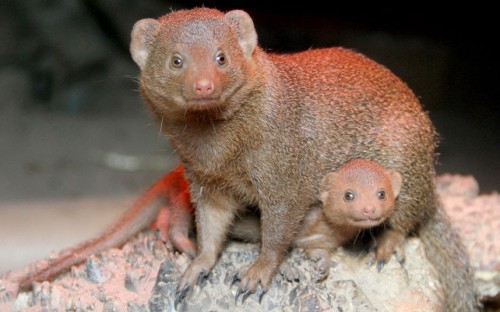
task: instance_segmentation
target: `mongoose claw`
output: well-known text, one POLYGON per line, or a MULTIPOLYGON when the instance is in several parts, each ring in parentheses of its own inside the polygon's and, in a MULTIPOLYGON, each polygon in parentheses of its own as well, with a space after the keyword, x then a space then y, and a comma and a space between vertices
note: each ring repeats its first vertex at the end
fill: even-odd
POLYGON ((186 296, 190 289, 189 285, 185 285, 180 291, 176 291, 174 305, 174 307, 178 307, 177 306, 186 296))
POLYGON ((235 305, 237 305, 239 296, 244 292, 242 289, 238 289, 235 296, 235 305))
POLYGON ((252 293, 252 291, 248 290, 243 290, 245 289, 238 288, 235 298, 235 305, 237 305, 240 295, 243 294, 242 301, 242 305, 246 300, 252 293))
MULTIPOLYGON (((246 299, 254 292, 252 290, 239 288, 236 293, 235 298, 235 305, 237 305, 239 298, 242 294, 243 294, 241 302, 243 303, 241 304, 245 303, 246 299)), ((262 300, 263 297, 266 292, 264 289, 259 286, 259 288, 256 292, 257 296, 258 296, 259 304, 261 304, 262 300)))
POLYGON ((242 305, 246 300, 252 293, 250 290, 247 290, 243 295, 242 300, 242 305))
POLYGON ((257 292, 257 293, 259 300, 259 304, 261 304, 262 300, 263 297, 266 292, 264 289, 260 288, 259 289, 257 292))
POLYGON ((231 286, 235 285, 236 282, 240 280, 241 274, 238 272, 237 272, 233 274, 229 281, 231 286))
POLYGON ((382 259, 380 260, 378 260, 377 263, 377 268, 378 272, 382 272, 381 271, 385 265, 386 263, 386 261, 382 259))
POLYGON ((406 257, 404 250, 401 246, 400 247, 396 249, 395 254, 397 260, 402 266, 405 263, 406 257))
POLYGON ((373 266, 376 262, 377 260, 375 250, 376 249, 372 248, 368 251, 368 259, 366 263, 368 267, 369 267, 373 266))
POLYGON ((203 283, 207 278, 209 274, 209 272, 205 270, 202 270, 198 276, 197 282, 196 283, 201 286, 203 283))
POLYGON ((240 295, 243 294, 242 301, 242 305, 246 300, 252 293, 250 290, 244 290, 240 288, 237 291, 235 298, 235 305, 237 305, 238 301, 240 295))

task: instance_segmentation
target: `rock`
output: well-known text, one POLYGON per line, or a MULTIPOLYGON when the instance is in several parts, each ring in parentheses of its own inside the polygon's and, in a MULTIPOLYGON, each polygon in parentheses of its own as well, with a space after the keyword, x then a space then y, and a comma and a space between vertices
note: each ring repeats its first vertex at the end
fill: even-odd
MULTIPOLYGON (((375 266, 367 266, 369 255, 348 249, 341 249, 333 255, 330 276, 324 283, 312 282, 314 270, 312 262, 308 261, 301 250, 293 250, 287 260, 303 272, 303 277, 300 282, 290 283, 280 276, 275 279, 269 292, 265 294, 260 305, 256 294, 251 296, 243 304, 235 302, 236 286, 229 285, 227 277, 240 267, 251 263, 258 254, 259 245, 234 242, 229 243, 217 264, 202 287, 196 286, 183 302, 177 306, 177 311, 283 311, 283 307, 295 311, 316 311, 334 308, 339 311, 395 311, 395 299, 412 305, 415 296, 435 307, 439 307, 440 287, 430 266, 425 259, 419 239, 411 238, 405 245, 407 260, 403 268, 394 257, 380 273, 375 266)), ((133 311, 167 311, 173 308, 177 282, 188 261, 184 255, 166 253, 163 259, 156 257, 155 250, 161 248, 161 244, 152 232, 146 232, 131 240, 121 249, 111 249, 75 268, 73 274, 66 274, 53 282, 36 283, 33 292, 20 294, 14 303, 14 311, 44 309, 91 309, 108 311, 129 309, 133 311)))
POLYGON ((109 277, 109 273, 107 273, 100 263, 96 260, 95 256, 93 256, 88 259, 87 260, 85 264, 85 271, 87 280, 88 280, 94 283, 102 283, 106 281, 109 277))

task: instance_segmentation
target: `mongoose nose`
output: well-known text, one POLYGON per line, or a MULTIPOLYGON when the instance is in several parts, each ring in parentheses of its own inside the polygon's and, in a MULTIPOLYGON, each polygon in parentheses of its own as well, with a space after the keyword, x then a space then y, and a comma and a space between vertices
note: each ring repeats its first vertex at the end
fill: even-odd
POLYGON ((363 208, 363 213, 369 217, 373 217, 374 214, 376 209, 375 208, 374 206, 366 206, 364 207, 363 208))
POLYGON ((200 96, 208 96, 212 94, 214 90, 214 87, 212 81, 207 79, 200 79, 195 82, 194 90, 195 88, 195 93, 200 96))

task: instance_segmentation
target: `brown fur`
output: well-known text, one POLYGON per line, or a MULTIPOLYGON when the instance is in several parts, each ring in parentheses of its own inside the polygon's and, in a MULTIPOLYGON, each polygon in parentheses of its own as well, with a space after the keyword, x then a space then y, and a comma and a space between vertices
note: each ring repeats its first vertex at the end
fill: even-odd
MULTIPOLYGON (((428 116, 410 89, 387 69, 360 54, 341 48, 315 49, 293 54, 267 54, 258 47, 252 19, 244 11, 232 11, 225 14, 216 10, 201 8, 174 12, 156 20, 148 19, 137 22, 132 33, 131 54, 141 69, 140 85, 143 96, 182 159, 191 187, 192 199, 196 205, 196 224, 198 236, 198 255, 183 274, 178 286, 179 299, 195 284, 199 277, 208 274, 217 260, 229 227, 240 210, 247 205, 259 206, 262 218, 262 243, 261 252, 254 264, 240 276, 240 290, 249 293, 268 287, 310 206, 318 202, 321 178, 349 160, 360 158, 371 160, 401 173, 403 182, 396 210, 386 223, 389 228, 402 236, 428 229, 441 207, 437 203, 433 181, 436 135, 428 116)), ((467 257, 458 241, 445 242, 451 246, 435 251, 429 240, 441 240, 443 236, 429 237, 423 234, 424 242, 430 253, 448 255, 451 248, 455 257, 449 265, 463 278, 459 280, 443 271, 441 278, 447 290, 447 303, 450 308, 473 310, 475 306, 474 289, 471 276, 467 272, 467 257)), ((444 225, 437 232, 451 233, 451 229, 444 225)))
MULTIPOLYGON (((380 225, 388 219, 394 212, 401 185, 401 175, 393 170, 388 170, 373 162, 362 159, 357 159, 344 164, 334 172, 329 173, 322 179, 321 196, 323 208, 314 208, 306 217, 300 231, 293 243, 297 247, 304 248, 309 257, 315 261, 318 274, 315 279, 321 280, 327 277, 329 273, 330 254, 338 247, 353 239, 360 231, 373 228, 380 225), (352 194, 353 198, 349 201, 344 197, 348 194, 352 194), (380 191, 384 192, 384 198, 377 197, 380 191)), ((394 249, 385 254, 379 254, 377 258, 387 260, 393 253, 394 249)), ((383 236, 384 240, 394 239, 390 236, 383 236)))

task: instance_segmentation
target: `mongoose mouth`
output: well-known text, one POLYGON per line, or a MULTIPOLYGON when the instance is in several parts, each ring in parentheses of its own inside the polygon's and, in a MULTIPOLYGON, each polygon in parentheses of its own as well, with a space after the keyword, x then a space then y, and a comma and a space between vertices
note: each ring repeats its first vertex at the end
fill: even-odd
POLYGON ((220 98, 196 98, 194 99, 186 99, 184 105, 186 109, 195 110, 207 110, 215 108, 222 106, 222 102, 221 102, 220 98))
POLYGON ((381 217, 377 218, 370 218, 366 217, 368 218, 352 218, 350 219, 351 223, 352 224, 358 227, 363 228, 365 229, 370 228, 377 226, 382 223, 385 219, 381 217))

